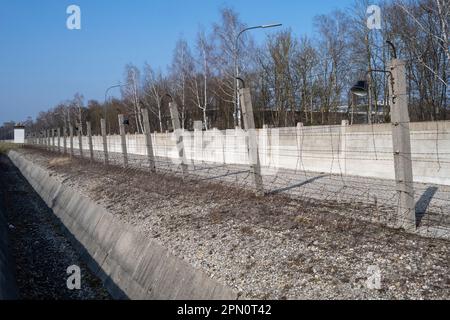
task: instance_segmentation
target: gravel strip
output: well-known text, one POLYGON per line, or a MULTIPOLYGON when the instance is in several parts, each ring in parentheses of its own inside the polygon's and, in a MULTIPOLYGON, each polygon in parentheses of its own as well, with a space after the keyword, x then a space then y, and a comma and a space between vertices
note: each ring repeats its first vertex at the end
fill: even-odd
POLYGON ((92 163, 78 159, 61 158, 49 153, 33 150, 22 150, 23 154, 32 161, 51 170, 54 177, 104 206, 121 220, 135 226, 141 231, 158 240, 175 254, 219 281, 239 291, 243 297, 266 299, 450 299, 449 241, 429 239, 355 219, 371 207, 358 204, 345 204, 328 201, 305 200, 276 193, 259 199, 241 189, 208 181, 182 181, 179 177, 157 174, 92 163), (368 289, 366 282, 370 274, 368 269, 374 266, 381 270, 381 289, 368 289))

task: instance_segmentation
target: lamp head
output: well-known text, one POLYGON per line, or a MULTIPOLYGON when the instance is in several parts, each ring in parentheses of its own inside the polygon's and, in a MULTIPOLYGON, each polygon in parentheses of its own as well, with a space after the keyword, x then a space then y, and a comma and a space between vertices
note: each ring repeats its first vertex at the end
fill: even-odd
POLYGON ((263 25, 260 27, 265 28, 279 27, 283 25, 280 23, 276 23, 278 24, 273 24, 263 25))
POLYGON ((367 81, 363 80, 359 80, 351 89, 351 92, 356 95, 362 97, 367 96, 368 86, 367 81))

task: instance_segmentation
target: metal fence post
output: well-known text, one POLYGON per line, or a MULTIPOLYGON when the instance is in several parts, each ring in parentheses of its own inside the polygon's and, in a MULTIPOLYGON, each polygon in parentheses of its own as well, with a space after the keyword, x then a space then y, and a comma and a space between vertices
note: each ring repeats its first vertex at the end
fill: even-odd
POLYGON ((251 98, 250 88, 243 88, 239 90, 239 94, 241 103, 241 109, 244 121, 245 130, 247 131, 247 135, 246 139, 250 166, 250 171, 253 176, 254 181, 255 185, 255 192, 257 196, 263 196, 264 194, 263 181, 261 173, 261 167, 258 148, 257 138, 254 119, 252 103, 251 98))
POLYGON ((416 229, 416 221, 412 164, 410 135, 408 105, 408 97, 406 87, 406 73, 405 62, 397 59, 393 59, 391 65, 391 86, 390 84, 392 133, 393 143, 394 159, 397 193, 399 197, 399 203, 396 214, 396 226, 411 231, 416 229))
POLYGON ((178 108, 177 104, 174 102, 170 102, 169 105, 174 132, 176 139, 176 144, 180 161, 181 161, 181 167, 183 178, 184 179, 187 172, 187 163, 184 145, 183 136, 183 131, 181 128, 179 117, 178 108))
POLYGON ((126 136, 124 119, 124 115, 120 114, 119 113, 118 118, 119 126, 121 139, 121 143, 123 158, 123 163, 126 168, 128 165, 128 158, 127 151, 126 136))
POLYGON ((106 165, 109 163, 108 154, 107 137, 106 132, 106 123, 105 119, 101 119, 101 132, 103 140, 104 161, 105 165, 106 165))
POLYGON ((145 132, 144 133, 148 159, 151 172, 156 172, 155 158, 154 155, 152 139, 151 134, 149 118, 148 111, 145 107, 141 110, 142 114, 144 127, 145 132))

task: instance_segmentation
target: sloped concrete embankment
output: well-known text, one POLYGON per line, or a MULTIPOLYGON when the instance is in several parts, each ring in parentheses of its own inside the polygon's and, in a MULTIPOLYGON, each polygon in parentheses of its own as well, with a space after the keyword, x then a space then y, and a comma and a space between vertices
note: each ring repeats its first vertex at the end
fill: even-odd
POLYGON ((0 300, 14 300, 18 298, 18 292, 15 279, 14 268, 14 263, 12 257, 10 253, 8 235, 8 225, 5 216, 3 208, 3 202, 2 195, 0 192, 0 300))
POLYGON ((82 253, 90 269, 100 278, 111 295, 117 299, 194 299, 234 300, 239 297, 234 291, 210 278, 184 261, 176 257, 153 239, 136 231, 133 227, 122 223, 102 207, 51 177, 47 170, 34 164, 15 151, 9 151, 9 157, 23 175, 66 227, 68 235, 74 244, 82 253))

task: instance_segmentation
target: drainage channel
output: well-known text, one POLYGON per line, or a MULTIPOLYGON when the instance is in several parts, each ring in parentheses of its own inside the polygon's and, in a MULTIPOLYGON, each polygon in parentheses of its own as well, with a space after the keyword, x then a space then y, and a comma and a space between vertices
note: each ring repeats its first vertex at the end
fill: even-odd
POLYGON ((10 251, 15 265, 15 275, 20 299, 33 300, 101 300, 112 299, 103 287, 101 281, 92 274, 76 250, 64 234, 62 225, 50 209, 29 184, 19 171, 6 156, 0 154, 0 207, 8 226, 10 251))

